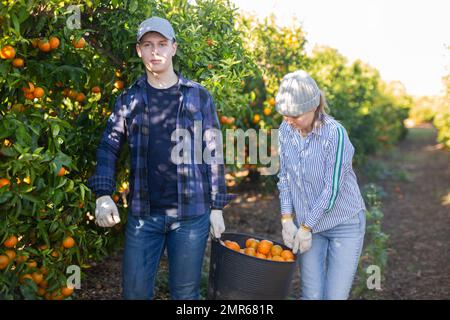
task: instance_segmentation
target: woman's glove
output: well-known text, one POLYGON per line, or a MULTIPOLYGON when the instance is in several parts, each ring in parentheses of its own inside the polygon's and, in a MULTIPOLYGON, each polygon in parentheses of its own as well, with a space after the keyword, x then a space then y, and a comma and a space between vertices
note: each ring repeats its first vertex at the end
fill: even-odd
POLYGON ((104 227, 112 227, 116 224, 120 222, 120 218, 117 206, 116 205, 110 196, 100 196, 96 201, 95 216, 97 225, 104 227))
POLYGON ((311 248, 312 244, 312 236, 311 229, 303 225, 302 224, 300 228, 299 228, 295 237, 293 248, 292 250, 295 255, 299 250, 300 254, 301 254, 307 251, 311 248))
POLYGON ((292 248, 294 244, 294 239, 296 235, 298 229, 296 225, 295 225, 291 216, 287 217, 283 217, 282 220, 282 236, 284 243, 287 247, 292 248))
POLYGON ((213 209, 211 212, 210 217, 210 232, 212 236, 219 239, 221 235, 225 230, 225 226, 223 217, 222 212, 222 210, 217 210, 213 209))

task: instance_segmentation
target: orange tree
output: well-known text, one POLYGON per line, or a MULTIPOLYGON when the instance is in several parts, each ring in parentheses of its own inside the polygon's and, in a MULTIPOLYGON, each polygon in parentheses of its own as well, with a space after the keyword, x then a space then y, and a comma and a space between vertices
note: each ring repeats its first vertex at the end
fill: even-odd
MULTIPOLYGON (((235 12, 226 1, 196 1, 195 5, 182 1, 81 1, 2 1, 0 9, 0 262, 0 299, 36 298, 61 299, 70 297, 73 290, 66 287, 68 275, 66 271, 69 265, 77 265, 83 268, 89 267, 90 261, 101 258, 120 245, 122 240, 121 225, 109 230, 97 228, 93 222, 95 198, 85 183, 95 164, 95 151, 100 136, 117 95, 143 73, 140 60, 135 53, 135 32, 140 21, 154 14, 171 19, 178 36, 179 48, 174 65, 186 76, 203 84, 213 93, 219 110, 223 113, 239 108, 248 98, 242 91, 242 80, 255 67, 235 27, 235 12), (69 10, 68 5, 77 5, 80 11, 69 10), (79 20, 81 28, 73 28, 79 20)), ((113 199, 118 202, 123 222, 127 199, 127 152, 123 152, 120 158, 117 192, 113 199)))
POLYGON ((383 82, 377 70, 359 60, 349 63, 346 58, 333 48, 325 47, 317 47, 312 50, 305 65, 320 87, 325 93, 330 110, 330 114, 343 123, 347 130, 355 147, 355 160, 356 164, 362 164, 367 156, 386 146, 391 145, 403 137, 406 132, 402 121, 407 118, 411 99, 406 93, 389 90, 389 86, 383 82))

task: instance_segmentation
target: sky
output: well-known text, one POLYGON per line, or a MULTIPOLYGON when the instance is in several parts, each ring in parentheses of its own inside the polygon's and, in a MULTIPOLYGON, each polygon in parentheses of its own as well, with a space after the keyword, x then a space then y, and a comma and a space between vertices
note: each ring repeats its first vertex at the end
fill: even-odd
POLYGON ((288 25, 294 21, 302 26, 305 31, 308 42, 307 51, 311 50, 315 45, 325 45, 335 48, 351 62, 359 58, 379 70, 382 78, 386 81, 401 81, 405 86, 408 93, 416 96, 443 94, 442 77, 450 72, 450 0, 305 0, 231 0, 240 10, 257 14, 261 18, 274 13, 278 25, 288 25))

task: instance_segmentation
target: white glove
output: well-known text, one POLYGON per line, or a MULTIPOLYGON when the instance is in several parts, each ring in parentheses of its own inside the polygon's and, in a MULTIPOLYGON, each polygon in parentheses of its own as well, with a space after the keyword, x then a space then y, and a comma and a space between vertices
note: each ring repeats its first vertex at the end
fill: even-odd
POLYGON ((111 227, 120 222, 120 218, 117 206, 116 205, 110 196, 100 196, 96 201, 96 207, 95 212, 96 222, 99 226, 104 227, 111 227))
POLYGON ((210 217, 210 233, 216 238, 220 238, 222 233, 225 231, 225 226, 223 217, 222 212, 222 210, 217 210, 213 209, 211 212, 210 217))
POLYGON ((286 220, 282 222, 282 236, 284 243, 287 247, 292 248, 294 244, 294 239, 296 235, 298 229, 297 227, 294 223, 292 219, 290 220, 286 220))
POLYGON ((296 237, 295 235, 294 245, 292 250, 295 255, 299 250, 301 254, 307 251, 311 248, 312 244, 312 232, 303 227, 300 227, 297 232, 296 237))

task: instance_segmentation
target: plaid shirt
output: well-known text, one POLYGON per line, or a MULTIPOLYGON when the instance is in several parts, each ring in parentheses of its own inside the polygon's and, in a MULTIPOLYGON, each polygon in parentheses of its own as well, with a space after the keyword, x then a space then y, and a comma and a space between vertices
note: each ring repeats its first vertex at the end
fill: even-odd
MULTIPOLYGON (((94 193, 105 193, 112 194, 116 187, 115 175, 117 159, 124 142, 128 141, 131 156, 129 206, 129 213, 134 216, 150 216, 151 208, 148 181, 148 166, 147 168, 149 133, 149 110, 146 91, 147 76, 143 75, 129 88, 117 98, 114 109, 108 120, 97 151, 97 165, 94 173, 88 180, 88 185, 94 193)), ((178 208, 177 212, 178 217, 193 216, 209 213, 211 209, 223 209, 235 196, 226 192, 223 161, 197 164, 193 161, 195 148, 191 147, 191 163, 182 163, 177 165, 178 208)), ((178 74, 181 93, 176 128, 188 130, 191 136, 191 146, 194 146, 194 122, 202 121, 202 135, 208 129, 220 129, 217 113, 211 94, 201 85, 178 74)), ((211 155, 215 157, 215 150, 223 145, 212 138, 207 138, 202 143, 202 150, 207 147, 211 155)))

